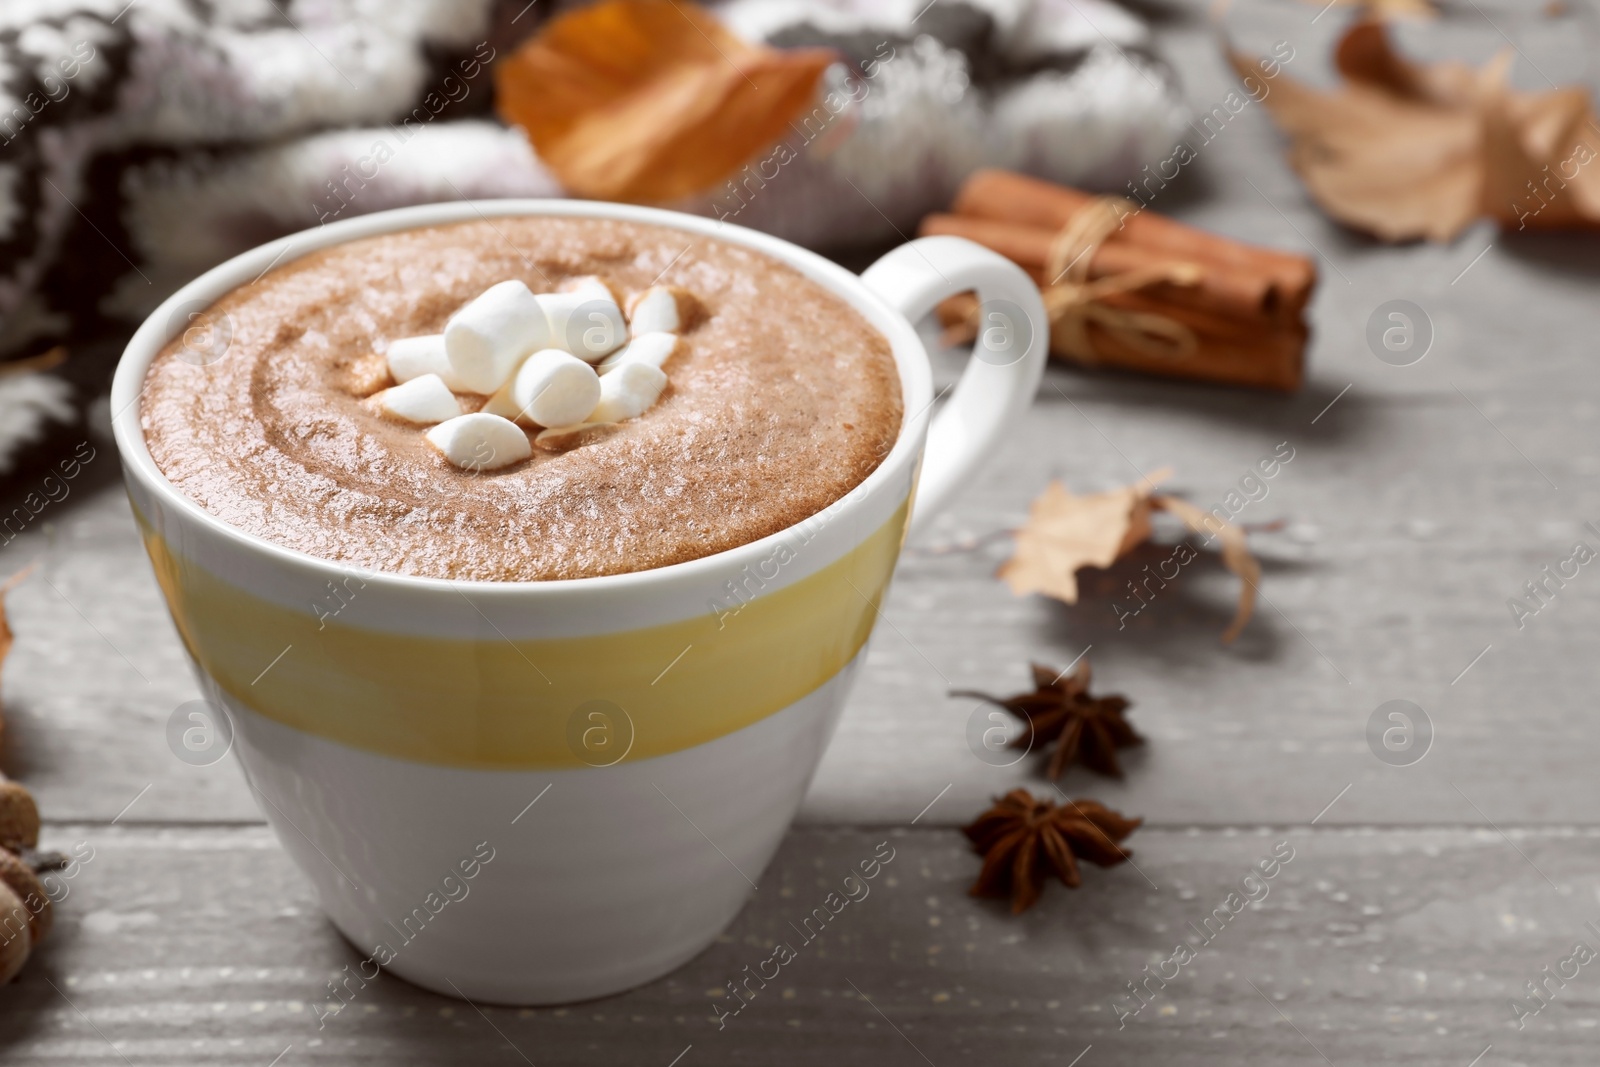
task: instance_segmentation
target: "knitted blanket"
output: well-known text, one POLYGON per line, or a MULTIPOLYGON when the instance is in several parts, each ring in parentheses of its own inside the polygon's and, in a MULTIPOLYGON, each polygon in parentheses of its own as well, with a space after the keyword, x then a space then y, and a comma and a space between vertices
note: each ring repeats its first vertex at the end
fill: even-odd
MULTIPOLYGON (((74 348, 114 343, 173 290, 204 269, 270 238, 361 213, 435 200, 563 195, 522 134, 493 118, 491 67, 562 5, 544 0, 7 0, 0 7, 0 358, 37 352, 59 342, 74 348)), ((947 203, 961 179, 979 165, 1002 166, 1081 185, 1115 188, 1171 145, 1185 114, 1171 70, 1149 51, 1147 27, 1106 0, 727 0, 709 5, 737 34, 777 46, 826 45, 842 55, 826 81, 842 107, 819 110, 784 152, 763 152, 724 186, 673 206, 759 228, 823 250, 892 243, 913 230, 920 215, 947 203)), ((0 477, 13 465, 4 426, 0 426, 0 477)))

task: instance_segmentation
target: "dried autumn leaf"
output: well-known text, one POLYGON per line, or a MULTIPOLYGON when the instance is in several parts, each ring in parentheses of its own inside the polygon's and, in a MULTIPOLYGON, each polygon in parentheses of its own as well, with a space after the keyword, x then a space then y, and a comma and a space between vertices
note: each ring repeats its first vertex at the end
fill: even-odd
POLYGON ((524 128, 540 157, 572 194, 601 200, 668 201, 706 190, 745 164, 753 154, 775 142, 813 99, 821 73, 838 57, 824 49, 778 50, 741 41, 697 5, 669 0, 606 0, 558 17, 495 68, 497 106, 502 118, 524 128))
POLYGON ((1491 207, 1490 213, 1505 227, 1515 222, 1518 228, 1553 229, 1592 228, 1600 224, 1600 166, 1591 165, 1600 155, 1600 126, 1587 94, 1577 88, 1532 95, 1502 93, 1485 113, 1485 141, 1487 154, 1494 163, 1485 174, 1484 199, 1491 207))
POLYGON ((1014 553, 996 572, 1016 595, 1038 592, 1072 604, 1079 598, 1075 572, 1085 566, 1105 568, 1150 536, 1150 496, 1157 485, 1171 475, 1170 468, 1163 468, 1132 486, 1085 496, 1075 496, 1054 480, 1031 505, 1028 520, 1016 534, 1014 553))
POLYGON ((1511 54, 1505 51, 1478 70, 1456 62, 1416 64, 1395 53, 1382 22, 1367 20, 1355 24, 1339 43, 1335 62, 1346 83, 1334 92, 1316 91, 1280 73, 1272 78, 1260 62, 1229 51, 1235 71, 1271 86, 1262 103, 1291 140, 1289 160, 1321 207, 1337 220, 1392 242, 1423 237, 1446 242, 1477 218, 1488 216, 1504 226, 1559 228, 1600 224, 1600 168, 1585 167, 1600 154, 1600 129, 1587 96, 1577 88, 1532 94, 1507 88, 1511 54))
POLYGON ((1015 594, 1041 593, 1070 604, 1078 602, 1077 570, 1086 565, 1105 569, 1151 535, 1150 513, 1155 510, 1169 511, 1193 532, 1219 540, 1224 565, 1242 580, 1235 616, 1221 638, 1228 644, 1237 638, 1251 617, 1261 576, 1260 565, 1249 552, 1244 530, 1182 499, 1153 493, 1155 486, 1172 475, 1170 468, 1162 468, 1133 486, 1081 497, 1074 496, 1055 481, 1030 506, 1029 518, 1016 533, 1014 553, 997 571, 1015 594))
POLYGON ((1253 76, 1272 89, 1263 101, 1277 123, 1291 137, 1290 162, 1319 204, 1335 219, 1393 241, 1424 236, 1446 240, 1479 215, 1481 181, 1479 120, 1473 109, 1400 96, 1375 85, 1353 84, 1331 93, 1315 91, 1280 73, 1276 80, 1268 81, 1258 62, 1230 52, 1230 59, 1241 76, 1253 76))
POLYGON ((1252 615, 1261 573, 1260 565, 1249 552, 1244 531, 1189 502, 1173 497, 1162 496, 1152 499, 1153 506, 1174 514, 1194 533, 1217 537, 1221 544, 1221 552, 1224 565, 1242 580, 1234 618, 1222 636, 1223 643, 1231 643, 1240 634, 1252 615))
POLYGON ((1336 45, 1334 60, 1336 69, 1348 81, 1382 90, 1399 97, 1446 106, 1469 105, 1480 87, 1501 79, 1508 53, 1502 50, 1481 71, 1458 61, 1444 61, 1434 64, 1414 64, 1394 51, 1384 27, 1378 22, 1366 20, 1353 24, 1336 45))

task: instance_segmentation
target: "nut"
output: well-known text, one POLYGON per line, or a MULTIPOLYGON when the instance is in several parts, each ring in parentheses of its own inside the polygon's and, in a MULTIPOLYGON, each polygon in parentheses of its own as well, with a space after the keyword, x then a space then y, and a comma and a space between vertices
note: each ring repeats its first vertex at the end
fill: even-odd
POLYGON ((40 826, 39 814, 34 800, 28 790, 19 783, 6 779, 0 779, 0 846, 15 852, 33 848, 37 845, 40 826))
POLYGON ((52 902, 42 883, 33 869, 17 855, 5 849, 0 849, 0 883, 10 888, 23 904, 29 914, 30 940, 32 945, 38 945, 49 932, 52 921, 52 902))
POLYGON ((0 984, 6 983, 16 976, 25 963, 31 951, 30 917, 23 903, 9 886, 0 882, 0 984))

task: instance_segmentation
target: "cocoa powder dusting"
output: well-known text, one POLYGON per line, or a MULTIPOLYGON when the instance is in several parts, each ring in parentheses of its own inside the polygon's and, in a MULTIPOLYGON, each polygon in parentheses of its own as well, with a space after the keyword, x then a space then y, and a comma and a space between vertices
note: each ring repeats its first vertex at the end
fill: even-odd
MULTIPOLYGON (((898 377, 887 342, 845 303, 783 264, 748 249, 662 227, 595 219, 534 217, 426 228, 351 242, 286 264, 217 302, 212 320, 224 316, 233 337, 223 358, 204 366, 181 359, 177 340, 152 362, 142 403, 141 420, 154 461, 178 489, 225 522, 281 545, 358 567, 419 576, 501 581, 563 579, 637 571, 698 558, 769 535, 821 510, 866 478, 893 445, 902 416, 898 377), (657 284, 682 286, 704 306, 666 367, 671 385, 647 413, 564 453, 535 450, 532 460, 478 475, 452 467, 424 441, 421 428, 383 419, 367 397, 391 384, 383 352, 392 339, 441 331, 449 314, 493 283, 516 277, 540 293, 585 273, 600 275, 626 294, 657 284)), ((476 410, 484 398, 461 395, 462 411, 476 410)))

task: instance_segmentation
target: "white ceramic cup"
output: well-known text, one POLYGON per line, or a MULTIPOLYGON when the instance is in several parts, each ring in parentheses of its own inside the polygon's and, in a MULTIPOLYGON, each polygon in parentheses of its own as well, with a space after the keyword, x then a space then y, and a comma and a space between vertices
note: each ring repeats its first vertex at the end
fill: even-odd
POLYGON ((1018 267, 973 243, 947 236, 916 240, 886 255, 860 278, 815 254, 759 232, 668 211, 575 201, 508 200, 421 206, 358 217, 275 241, 210 270, 167 300, 135 333, 116 372, 111 406, 129 494, 159 580, 209 702, 225 710, 245 776, 282 845, 315 886, 324 909, 364 958, 323 995, 322 1016, 383 968, 434 991, 502 1004, 548 1004, 612 993, 655 979, 702 951, 740 910, 786 832, 835 724, 905 536, 948 500, 1033 396, 1043 370, 1048 327, 1036 288, 1018 267), (230 526, 174 489, 151 460, 140 424, 140 395, 149 363, 179 333, 201 361, 227 357, 227 324, 208 320, 204 308, 278 264, 345 240, 433 225, 529 214, 630 219, 753 248, 787 264, 846 301, 889 341, 898 367, 905 417, 892 451, 854 491, 797 526, 726 552, 654 570, 574 580, 521 583, 464 582, 363 571, 281 547, 230 526), (936 416, 928 356, 912 325, 945 297, 975 289, 984 305, 977 353, 936 416))

